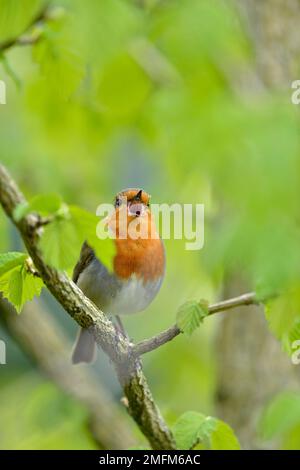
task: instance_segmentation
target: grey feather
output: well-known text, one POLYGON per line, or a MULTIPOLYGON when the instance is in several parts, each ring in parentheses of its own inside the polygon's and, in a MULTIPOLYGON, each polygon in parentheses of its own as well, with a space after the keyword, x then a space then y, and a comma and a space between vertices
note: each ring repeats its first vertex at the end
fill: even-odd
POLYGON ((75 343, 72 355, 72 363, 77 364, 81 362, 86 363, 90 363, 94 361, 96 357, 96 345, 95 341, 93 337, 87 329, 80 328, 78 336, 75 343))

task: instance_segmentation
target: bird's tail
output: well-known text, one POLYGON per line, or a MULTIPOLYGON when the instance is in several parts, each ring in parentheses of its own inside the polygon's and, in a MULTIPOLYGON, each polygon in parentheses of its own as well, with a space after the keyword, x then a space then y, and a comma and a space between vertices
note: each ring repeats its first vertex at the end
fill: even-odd
POLYGON ((96 357, 96 344, 94 339, 91 333, 86 329, 80 328, 74 347, 72 355, 72 363, 77 364, 81 362, 90 363, 94 361, 96 357))

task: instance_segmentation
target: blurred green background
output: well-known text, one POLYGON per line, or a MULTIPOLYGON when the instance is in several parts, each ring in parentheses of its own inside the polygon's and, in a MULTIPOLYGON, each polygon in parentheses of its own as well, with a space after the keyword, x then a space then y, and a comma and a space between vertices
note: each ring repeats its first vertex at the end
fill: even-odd
MULTIPOLYGON (((58 192, 67 203, 77 204, 93 212, 101 202, 110 202, 117 191, 126 187, 142 187, 152 194, 152 202, 205 203, 205 245, 201 251, 186 251, 182 240, 166 240, 167 271, 161 292, 146 312, 124 319, 130 337, 140 341, 170 326, 180 305, 187 300, 204 298, 213 303, 230 292, 232 296, 255 290, 261 295, 294 291, 293 304, 290 296, 282 296, 268 307, 268 326, 262 312, 253 314, 262 318, 263 338, 257 334, 257 327, 245 317, 242 327, 224 326, 222 314, 208 319, 190 339, 183 336, 144 357, 144 368, 155 397, 169 424, 188 409, 227 418, 226 400, 220 403, 220 373, 236 391, 242 385, 248 389, 249 408, 238 400, 230 405, 235 418, 228 418, 245 448, 300 448, 299 367, 290 365, 291 337, 299 327, 300 258, 299 241, 300 160, 299 119, 297 107, 291 104, 291 80, 297 78, 298 68, 295 51, 286 50, 290 65, 278 63, 278 67, 289 68, 295 75, 282 80, 269 80, 272 64, 261 60, 261 48, 272 54, 260 32, 250 28, 252 20, 264 26, 264 13, 254 8, 254 19, 231 1, 191 0, 100 0, 61 0, 50 2, 51 16, 28 30, 28 26, 45 3, 40 0, 0 0, 0 42, 27 32, 30 38, 42 35, 34 45, 12 47, 2 52, 0 59, 0 79, 6 82, 8 104, 0 106, 0 158, 28 197, 40 193, 58 192), (253 379, 262 363, 268 368, 278 367, 277 354, 281 357, 282 370, 274 372, 283 382, 269 387, 273 374, 262 374, 253 386, 253 379), (234 338, 245 336, 258 344, 241 348, 226 339, 230 327, 234 338), (219 344, 234 351, 233 360, 224 364, 219 344), (241 432, 235 417, 244 414, 249 423, 241 432), (264 356, 264 345, 271 341, 276 351, 264 356), (239 379, 235 358, 242 362, 243 376, 239 379), (279 339, 286 350, 282 354, 279 339)), ((61 390, 59 386, 26 351, 17 335, 12 338, 9 330, 0 325, 0 338, 7 342, 7 366, 0 366, 0 449, 98 448, 89 427, 89 418, 85 405, 61 390)), ((103 354, 99 354, 94 373, 116 405, 139 446, 146 444, 120 405, 121 392, 112 368, 103 354)), ((57 323, 56 327, 72 340, 76 333, 76 326, 45 291, 39 304, 57 323)), ((1 212, 0 223, 0 251, 22 250, 17 233, 1 212)), ((268 21, 275 29, 278 21, 284 22, 277 7, 268 21)), ((289 34, 290 27, 287 19, 280 35, 289 34)))

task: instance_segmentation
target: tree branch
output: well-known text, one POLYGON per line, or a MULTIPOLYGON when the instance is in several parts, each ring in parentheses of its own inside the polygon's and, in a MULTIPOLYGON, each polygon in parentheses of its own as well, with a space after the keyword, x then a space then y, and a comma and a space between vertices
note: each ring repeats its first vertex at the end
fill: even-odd
MULTIPOLYGON (((181 331, 177 325, 173 325, 173 326, 159 334, 149 339, 144 340, 136 344, 133 348, 132 353, 137 357, 141 356, 141 355, 154 350, 165 344, 173 339, 181 333, 181 331)), ((244 306, 254 304, 258 305, 259 303, 254 292, 250 292, 231 299, 212 304, 208 308, 210 315, 227 310, 232 309, 239 306, 244 306)))
POLYGON ((26 200, 23 195, 4 167, 0 165, 0 202, 7 215, 14 223, 18 229, 35 266, 48 289, 74 320, 82 327, 88 328, 93 335, 99 347, 104 350, 113 363, 118 377, 128 402, 128 411, 148 440, 153 449, 176 449, 175 442, 159 411, 153 399, 139 361, 132 353, 132 344, 125 338, 118 335, 112 323, 104 313, 97 308, 67 276, 45 263, 38 245, 38 217, 32 214, 26 216, 18 222, 14 221, 13 213, 16 206, 26 200))
MULTIPOLYGON (((67 312, 81 327, 88 328, 100 348, 104 350, 113 363, 120 383, 122 387, 126 398, 124 401, 128 411, 148 440, 153 449, 176 449, 175 442, 155 403, 143 372, 140 360, 140 356, 161 346, 181 333, 180 329, 175 325, 156 336, 134 345, 125 337, 118 335, 112 323, 104 313, 96 307, 68 277, 45 263, 38 245, 39 237, 40 217, 33 214, 29 214, 19 221, 14 221, 13 213, 17 205, 25 201, 24 197, 4 167, 0 165, 0 202, 8 217, 14 222, 20 233, 37 270, 49 290, 67 312)), ((209 306, 209 315, 243 305, 259 304, 254 292, 213 304, 209 306)))
POLYGON ((127 449, 135 444, 132 432, 119 408, 107 392, 96 379, 92 369, 88 368, 73 367, 70 360, 71 345, 68 338, 64 334, 56 321, 41 304, 33 301, 25 305, 21 316, 17 315, 13 306, 0 296, 0 319, 10 334, 44 374, 51 378, 56 385, 69 395, 81 403, 89 411, 89 425, 93 438, 101 448, 112 449, 127 449))

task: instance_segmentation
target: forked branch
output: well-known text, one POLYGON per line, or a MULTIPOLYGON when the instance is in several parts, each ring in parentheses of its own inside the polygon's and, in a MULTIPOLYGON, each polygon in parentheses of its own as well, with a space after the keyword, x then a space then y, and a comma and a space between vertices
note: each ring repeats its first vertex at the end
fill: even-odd
MULTIPOLYGON (((142 369, 140 356, 161 346, 180 334, 180 329, 175 325, 156 336, 134 345, 126 337, 120 337, 108 317, 91 302, 82 292, 65 274, 46 264, 39 248, 40 217, 32 213, 15 222, 13 215, 15 208, 26 200, 23 195, 4 167, 0 165, 0 202, 5 212, 18 229, 39 276, 43 279, 45 285, 66 311, 81 327, 88 328, 93 335, 99 347, 108 355, 114 366, 120 383, 124 391, 127 410, 148 440, 153 449, 163 450, 176 448, 175 442, 153 398, 142 369)), ((238 306, 258 303, 254 293, 248 293, 241 296, 217 303, 209 306, 209 314, 231 309, 238 306)))
MULTIPOLYGON (((166 330, 155 336, 149 339, 144 340, 136 344, 133 348, 133 352, 137 357, 141 355, 154 350, 175 338, 177 336, 182 332, 176 324, 166 330)), ((209 315, 225 311, 240 306, 252 305, 254 304, 258 305, 259 303, 254 292, 250 292, 252 293, 247 293, 234 298, 233 298, 213 304, 208 307, 209 315)))

